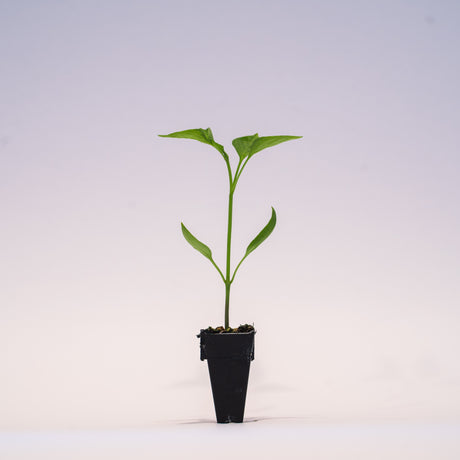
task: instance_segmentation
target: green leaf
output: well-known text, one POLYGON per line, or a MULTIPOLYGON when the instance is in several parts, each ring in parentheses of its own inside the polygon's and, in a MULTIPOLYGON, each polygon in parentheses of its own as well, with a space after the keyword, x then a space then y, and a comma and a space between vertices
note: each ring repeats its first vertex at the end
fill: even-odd
POLYGON ((252 157, 256 153, 262 150, 279 144, 287 141, 297 139, 303 136, 289 136, 285 135, 279 136, 275 136, 259 137, 258 134, 255 134, 251 136, 246 136, 234 139, 232 143, 241 159, 248 157, 252 157))
POLYGON ((245 158, 251 154, 254 141, 258 138, 258 134, 255 134, 251 136, 246 136, 234 139, 232 143, 234 147, 241 159, 245 158))
POLYGON ((218 150, 226 160, 228 160, 228 156, 224 150, 224 147, 220 144, 216 143, 214 140, 213 134, 210 128, 204 129, 191 129, 172 133, 165 135, 158 135, 161 137, 179 138, 190 139, 196 140, 212 146, 218 150))
POLYGON ((183 223, 181 223, 182 232, 185 238, 190 245, 202 254, 207 258, 212 261, 212 253, 210 248, 203 243, 201 242, 190 233, 183 223))
POLYGON ((275 227, 276 223, 276 212, 272 206, 272 215, 269 221, 265 227, 261 231, 251 242, 248 246, 244 257, 246 257, 253 251, 263 242, 269 237, 275 227))
POLYGON ((208 259, 209 259, 218 272, 225 284, 226 281, 222 272, 216 264, 212 258, 212 254, 211 249, 192 235, 188 230, 182 222, 181 224, 182 232, 185 238, 190 245, 197 250, 202 254, 208 259))
POLYGON ((288 136, 282 135, 284 136, 273 136, 261 137, 255 140, 252 151, 251 156, 260 151, 269 147, 271 147, 287 141, 301 138, 303 136, 288 136))
POLYGON ((272 216, 267 224, 262 230, 251 242, 248 246, 246 252, 244 256, 238 264, 232 276, 229 284, 233 283, 234 279, 239 268, 243 262, 251 252, 255 250, 259 245, 269 237, 275 227, 276 223, 276 214, 274 209, 272 206, 272 216))

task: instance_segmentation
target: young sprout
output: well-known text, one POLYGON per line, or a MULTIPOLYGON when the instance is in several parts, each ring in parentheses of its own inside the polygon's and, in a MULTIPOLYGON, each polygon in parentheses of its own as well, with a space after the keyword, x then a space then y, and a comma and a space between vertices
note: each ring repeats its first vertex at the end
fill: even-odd
POLYGON ((217 270, 225 286, 225 329, 229 328, 230 289, 239 268, 248 255, 270 236, 276 224, 276 213, 273 207, 270 220, 254 239, 249 244, 243 257, 232 273, 230 258, 231 254, 233 198, 238 181, 244 169, 251 158, 260 151, 287 141, 300 138, 303 136, 274 136, 260 137, 256 134, 233 139, 232 143, 239 157, 238 166, 233 174, 228 155, 221 144, 215 142, 211 129, 206 129, 192 129, 159 136, 162 137, 190 139, 199 141, 212 146, 221 154, 227 166, 229 182, 227 241, 225 275, 213 260, 211 249, 190 233, 183 223, 181 223, 182 233, 189 244, 207 258, 217 270))

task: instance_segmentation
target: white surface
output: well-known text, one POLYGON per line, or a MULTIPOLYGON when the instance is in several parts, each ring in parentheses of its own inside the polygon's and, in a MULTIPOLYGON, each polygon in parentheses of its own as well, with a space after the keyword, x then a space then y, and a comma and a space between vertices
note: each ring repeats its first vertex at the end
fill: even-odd
POLYGON ((243 263, 231 291, 231 325, 254 322, 258 331, 247 402, 248 416, 316 415, 344 419, 393 417, 418 421, 460 419, 460 205, 460 2, 456 0, 1 0, 0 15, 0 429, 112 429, 147 425, 152 419, 210 417, 213 411, 206 365, 198 361, 198 329, 223 323, 224 286, 211 265, 182 239, 180 221, 212 248, 217 263, 222 266, 225 250, 227 171, 219 153, 199 142, 158 138, 157 134, 209 125, 235 161, 231 139, 252 133, 304 135, 304 139, 283 144, 255 155, 242 175, 235 197, 233 263, 268 220, 273 205, 279 219, 273 235, 243 263))
POLYGON ((261 420, 242 424, 218 425, 211 422, 187 421, 155 426, 141 430, 95 431, 27 432, 0 433, 0 459, 5 460, 110 460, 194 459, 213 458, 225 459, 246 458, 268 459, 361 460, 457 460, 460 456, 460 424, 363 423, 359 424, 316 423, 309 421, 261 420))

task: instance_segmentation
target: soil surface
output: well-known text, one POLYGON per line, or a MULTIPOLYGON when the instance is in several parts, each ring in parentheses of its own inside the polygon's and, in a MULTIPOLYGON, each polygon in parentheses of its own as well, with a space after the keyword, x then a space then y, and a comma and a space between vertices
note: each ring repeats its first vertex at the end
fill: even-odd
POLYGON ((230 327, 225 329, 223 326, 221 326, 214 328, 210 326, 206 329, 203 330, 203 332, 213 334, 235 333, 244 333, 251 332, 255 330, 253 325, 245 324, 235 328, 230 328, 230 327))

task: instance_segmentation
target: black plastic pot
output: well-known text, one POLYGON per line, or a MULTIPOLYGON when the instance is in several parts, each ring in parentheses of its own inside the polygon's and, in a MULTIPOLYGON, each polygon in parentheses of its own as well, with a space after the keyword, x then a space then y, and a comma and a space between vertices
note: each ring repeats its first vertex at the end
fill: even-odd
POLYGON ((201 330, 200 337, 201 360, 207 360, 211 383, 215 409, 217 422, 222 423, 234 422, 239 423, 243 422, 248 380, 249 376, 250 363, 254 358, 254 337, 255 331, 235 333, 211 333, 201 330))

